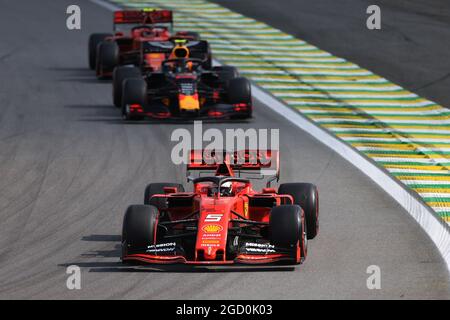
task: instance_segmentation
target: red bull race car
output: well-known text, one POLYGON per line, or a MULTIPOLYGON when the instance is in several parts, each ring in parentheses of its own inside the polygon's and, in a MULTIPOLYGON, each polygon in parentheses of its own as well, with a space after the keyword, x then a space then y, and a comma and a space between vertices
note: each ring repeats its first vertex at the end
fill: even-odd
POLYGON ((118 68, 115 73, 115 81, 120 78, 120 83, 114 82, 115 86, 123 89, 113 91, 113 96, 120 94, 122 115, 125 120, 137 120, 148 118, 167 119, 210 118, 235 118, 244 119, 252 117, 252 103, 251 86, 248 79, 240 77, 236 68, 229 66, 218 66, 207 70, 202 67, 203 60, 190 58, 188 46, 180 45, 173 49, 173 58, 163 61, 161 70, 156 72, 148 72, 139 77, 139 70, 127 67, 118 68))
MULTIPOLYGON (((90 36, 88 45, 89 65, 91 69, 95 69, 97 77, 100 79, 110 78, 115 67, 119 65, 125 65, 129 64, 144 67, 154 67, 167 58, 167 53, 157 49, 153 52, 148 51, 144 54, 142 48, 142 43, 150 41, 156 43, 162 41, 175 47, 175 40, 180 39, 198 41, 201 37, 195 32, 180 31, 176 33, 172 33, 173 23, 172 11, 168 10, 162 10, 145 9, 141 10, 126 10, 114 12, 114 34, 106 33, 95 33, 90 36)), ((210 57, 207 62, 211 63, 211 53, 208 43, 201 55, 210 57)))
POLYGON ((187 180, 193 183, 193 191, 187 193, 181 184, 173 183, 153 183, 148 185, 145 191, 144 205, 131 205, 126 211, 123 222, 121 262, 133 264, 182 264, 205 265, 236 264, 264 264, 279 263, 296 265, 304 262, 307 255, 307 242, 318 234, 319 226, 319 200, 317 187, 308 183, 283 183, 277 189, 270 187, 270 182, 279 179, 278 153, 270 150, 265 151, 221 152, 210 152, 198 150, 192 152, 187 168, 189 173, 196 171, 200 173, 196 178, 189 176, 187 180), (261 192, 254 189, 250 180, 241 176, 245 173, 272 175, 261 192))
POLYGON ((201 61, 200 66, 205 70, 210 70, 212 67, 212 54, 208 42, 204 40, 193 40, 174 38, 169 41, 141 41, 140 54, 139 53, 140 60, 133 63, 119 66, 114 68, 112 80, 113 80, 113 100, 116 107, 120 108, 122 102, 123 84, 126 78, 138 78, 150 72, 155 73, 163 73, 163 62, 167 60, 179 58, 177 55, 181 48, 189 52, 189 57, 201 61))

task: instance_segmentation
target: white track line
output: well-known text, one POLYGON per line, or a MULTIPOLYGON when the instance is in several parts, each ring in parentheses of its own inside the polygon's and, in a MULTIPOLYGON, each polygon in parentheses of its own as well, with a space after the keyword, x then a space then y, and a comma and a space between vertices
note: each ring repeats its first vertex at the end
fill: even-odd
MULTIPOLYGON (((352 164, 371 179, 386 192, 396 201, 412 216, 428 235, 434 243, 446 263, 448 269, 450 272, 450 228, 442 218, 438 216, 435 212, 412 194, 412 191, 406 189, 398 181, 356 150, 342 141, 332 134, 311 121, 293 109, 284 104, 273 96, 256 85, 252 85, 252 95, 268 107, 302 130, 311 135, 319 141, 327 146, 352 164)), ((120 10, 120 7, 102 0, 89 0, 111 11, 120 10)), ((220 62, 215 61, 215 64, 220 65, 220 62)))

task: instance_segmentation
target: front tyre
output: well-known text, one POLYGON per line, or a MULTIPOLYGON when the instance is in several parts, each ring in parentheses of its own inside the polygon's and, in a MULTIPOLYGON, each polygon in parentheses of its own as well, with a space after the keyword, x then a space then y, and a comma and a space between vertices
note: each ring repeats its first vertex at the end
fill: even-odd
POLYGON ((271 244, 276 247, 284 249, 291 253, 293 264, 299 264, 305 260, 307 253, 306 225, 304 213, 301 207, 297 205, 283 205, 272 208, 269 221, 269 236, 271 244))
POLYGON ((139 68, 127 66, 119 66, 114 68, 113 75, 113 102, 116 107, 119 108, 121 107, 122 96, 122 92, 123 84, 126 79, 135 78, 141 78, 141 73, 139 68))
POLYGON ((156 243, 156 232, 159 213, 157 207, 146 205, 130 205, 126 211, 123 222, 122 235, 122 258, 126 255, 132 253, 141 253, 145 252, 148 246, 156 243))
POLYGON ((89 69, 94 70, 96 66, 97 46, 108 37, 112 37, 112 34, 106 33, 95 33, 90 35, 88 42, 88 53, 89 69))
POLYGON ((116 66, 118 65, 119 61, 119 48, 116 42, 108 41, 104 41, 99 44, 97 48, 96 67, 97 78, 104 78, 106 74, 111 73, 116 66))
POLYGON ((252 98, 250 81, 248 79, 241 77, 229 79, 227 88, 228 94, 228 102, 233 105, 241 105, 241 109, 245 105, 245 109, 237 112, 232 118, 246 119, 252 117, 252 98))
POLYGON ((307 228, 307 233, 308 239, 314 239, 317 235, 319 231, 319 199, 318 190, 316 186, 312 184, 308 183, 285 183, 280 185, 278 190, 278 194, 284 194, 291 195, 294 200, 294 204, 300 205, 305 212, 305 216, 307 228))
POLYGON ((136 113, 132 110, 133 106, 140 106, 141 110, 146 110, 147 104, 147 83, 142 79, 138 79, 133 78, 129 79, 126 79, 123 86, 122 99, 122 116, 124 120, 138 120, 144 117, 143 111, 142 114, 136 113))

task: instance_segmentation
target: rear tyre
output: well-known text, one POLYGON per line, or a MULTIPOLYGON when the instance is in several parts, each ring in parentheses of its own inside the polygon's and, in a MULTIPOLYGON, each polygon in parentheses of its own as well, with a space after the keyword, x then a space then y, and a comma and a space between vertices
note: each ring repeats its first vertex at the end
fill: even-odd
POLYGON ((307 251, 307 246, 305 222, 303 210, 297 205, 283 205, 272 208, 270 215, 269 225, 270 243, 276 247, 284 248, 292 252, 292 260, 294 264, 299 264, 305 260, 307 251))
POLYGON ((190 37, 193 41, 197 41, 201 40, 201 37, 199 33, 195 32, 188 31, 183 33, 185 34, 183 35, 190 37))
POLYGON ((308 239, 314 239, 317 235, 319 231, 319 199, 318 190, 316 186, 312 184, 308 183, 286 183, 280 185, 278 190, 278 194, 287 194, 292 196, 294 200, 294 203, 301 206, 305 213, 305 217, 307 228, 307 235, 308 239))
POLYGON ((150 200, 153 195, 158 194, 164 194, 164 188, 167 187, 176 187, 178 192, 184 192, 184 188, 182 184, 174 183, 169 183, 163 182, 165 183, 152 183, 148 184, 145 190, 144 195, 144 204, 148 205, 152 204, 150 200))
POLYGON ((122 233, 122 257, 128 253, 139 252, 145 252, 145 251, 149 245, 155 244, 156 240, 156 230, 159 213, 157 208, 153 206, 143 205, 132 205, 128 207, 124 217, 122 233))
POLYGON ((97 75, 101 76, 105 72, 111 72, 118 65, 119 61, 119 48, 117 43, 109 41, 103 41, 98 45, 97 50, 96 65, 97 75))
POLYGON ((122 95, 122 102, 121 106, 122 112, 122 116, 124 120, 140 120, 145 116, 133 115, 130 114, 130 106, 137 104, 141 106, 145 110, 147 106, 147 85, 144 79, 138 79, 133 78, 124 80, 122 95))
POLYGON ((108 37, 112 37, 112 34, 106 33, 95 33, 90 35, 88 43, 88 56, 89 66, 91 70, 94 70, 96 65, 97 46, 108 37))
POLYGON ((212 72, 213 71, 218 75, 219 79, 219 81, 225 84, 226 84, 232 79, 239 77, 239 73, 237 68, 232 66, 214 66, 216 67, 212 67, 212 72))
POLYGON ((228 82, 228 97, 229 103, 234 104, 239 104, 244 103, 248 104, 251 103, 251 88, 249 80, 245 78, 241 77, 232 79, 228 82))
POLYGON ((211 48, 208 42, 207 47, 205 58, 206 59, 204 63, 203 61, 202 67, 206 70, 211 70, 213 68, 212 65, 212 53, 211 48))
POLYGON ((114 68, 113 75, 113 102, 116 107, 119 108, 121 107, 122 96, 122 92, 123 84, 126 79, 135 78, 141 78, 141 73, 139 69, 140 68, 125 66, 119 66, 114 68))

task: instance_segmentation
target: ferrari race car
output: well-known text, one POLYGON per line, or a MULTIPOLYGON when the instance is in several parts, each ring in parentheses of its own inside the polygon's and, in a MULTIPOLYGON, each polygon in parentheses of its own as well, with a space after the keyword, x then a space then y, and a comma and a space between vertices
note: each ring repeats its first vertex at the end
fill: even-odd
MULTIPOLYGON (((166 56, 160 57, 165 54, 159 50, 155 52, 147 52, 143 55, 142 48, 142 42, 150 41, 155 42, 160 41, 170 43, 175 47, 175 40, 180 39, 198 41, 201 37, 195 32, 190 32, 182 31, 172 34, 173 23, 172 12, 169 10, 145 10, 127 10, 114 12, 114 34, 100 33, 92 34, 89 39, 88 49, 89 51, 89 65, 91 69, 95 69, 98 79, 111 78, 114 66, 130 64, 144 67, 153 67, 168 57, 166 56)), ((209 55, 209 62, 211 61, 209 44, 203 54, 205 56, 209 55)))
POLYGON ((225 160, 220 163, 213 163, 202 159, 202 151, 192 151, 191 160, 187 167, 188 172, 198 171, 202 173, 197 178, 187 177, 193 184, 193 192, 185 192, 183 185, 175 183, 150 183, 145 190, 144 205, 130 205, 126 211, 123 222, 122 239, 122 263, 172 264, 176 263, 200 265, 211 264, 265 264, 269 263, 300 264, 306 259, 308 239, 312 239, 319 233, 319 208, 318 189, 311 183, 289 183, 281 184, 278 189, 270 187, 270 182, 279 178, 279 169, 269 181, 266 187, 259 192, 254 190, 249 179, 239 177, 245 172, 262 172, 275 162, 278 169, 278 153, 270 150, 261 152, 244 151, 246 162, 237 163, 225 154, 225 160), (250 157, 258 161, 249 163, 250 157), (209 171, 212 175, 203 175, 209 171))
MULTIPOLYGON (((158 72, 148 72, 142 77, 137 76, 140 70, 127 67, 121 67, 116 70, 113 86, 123 90, 113 92, 114 97, 120 94, 122 115, 125 120, 138 120, 146 117, 159 119, 216 118, 236 118, 243 119, 252 117, 252 99, 250 83, 248 79, 240 77, 236 68, 229 66, 212 67, 209 71, 202 68, 202 60, 187 58, 182 58, 186 55, 177 52, 177 58, 166 60, 162 63, 162 70, 158 72)), ((174 51, 187 51, 186 47, 180 46, 174 51)))

